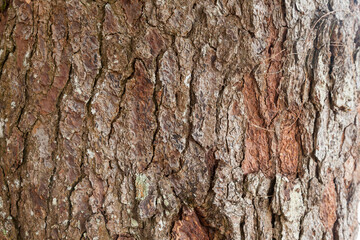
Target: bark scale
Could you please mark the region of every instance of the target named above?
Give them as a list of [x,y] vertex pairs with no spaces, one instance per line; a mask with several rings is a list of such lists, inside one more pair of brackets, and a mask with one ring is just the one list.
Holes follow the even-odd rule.
[[357,214],[360,175],[359,158],[359,140],[360,30],[359,26],[360,6],[357,0],[221,0],[209,1],[111,0],[107,1],[73,0],[0,0],[0,184],[0,239],[114,239],[123,240],[148,239],[354,239],[358,227]]

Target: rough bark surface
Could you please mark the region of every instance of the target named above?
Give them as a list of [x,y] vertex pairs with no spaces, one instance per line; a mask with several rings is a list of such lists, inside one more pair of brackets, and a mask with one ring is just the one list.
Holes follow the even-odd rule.
[[112,239],[123,240],[156,239],[196,240],[225,239],[354,239],[358,229],[357,206],[360,195],[359,132],[360,46],[360,3],[356,0],[130,0],[91,1],[87,0],[0,0],[0,239]]

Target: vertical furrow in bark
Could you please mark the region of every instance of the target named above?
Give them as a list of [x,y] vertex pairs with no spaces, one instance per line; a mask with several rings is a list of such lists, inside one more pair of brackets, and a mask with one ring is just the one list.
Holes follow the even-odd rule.
[[[37,34],[38,28],[36,23],[38,14],[33,12],[34,6],[26,3],[15,3],[11,7],[16,11],[16,24],[13,35],[15,40],[15,50],[14,54],[15,58],[12,63],[12,67],[8,74],[9,83],[15,84],[15,87],[11,94],[15,93],[16,96],[16,91],[20,90],[21,94],[19,95],[20,99],[16,97],[12,100],[11,101],[12,107],[8,108],[9,110],[18,106],[17,109],[20,109],[20,112],[16,111],[7,114],[7,117],[15,117],[13,114],[17,114],[16,121],[11,121],[12,126],[5,131],[8,136],[13,135],[12,142],[16,139],[20,140],[20,147],[22,154],[18,155],[22,160],[15,158],[13,163],[11,158],[5,162],[10,163],[11,168],[16,167],[11,171],[13,174],[9,183],[11,186],[15,186],[13,193],[13,197],[12,202],[14,207],[12,210],[18,232],[17,238],[25,238],[24,231],[30,228],[25,218],[30,219],[34,217],[29,214],[33,212],[31,208],[24,209],[24,204],[27,199],[23,197],[28,194],[30,189],[28,183],[32,181],[29,177],[30,174],[26,176],[27,168],[32,164],[28,162],[28,154],[30,150],[28,138],[31,134],[30,132],[35,120],[34,118],[30,121],[26,121],[26,117],[28,117],[32,103],[30,99],[29,91],[32,62],[31,58],[34,54],[37,41]],[[41,219],[37,219],[39,225],[43,225]],[[46,192],[43,192],[43,197],[46,197]],[[8,157],[12,156],[10,150]],[[11,145],[16,146],[14,141]],[[15,122],[18,128],[13,125]],[[30,201],[29,205],[35,202]],[[12,79],[19,79],[14,81]]]
[[[66,69],[67,74],[62,74],[70,81],[60,104],[61,113],[60,126],[60,136],[57,159],[58,165],[54,178],[56,179],[53,185],[53,189],[51,203],[51,218],[49,222],[49,237],[56,238],[63,236],[63,232],[67,232],[68,238],[76,238],[81,236],[85,229],[85,221],[89,214],[88,205],[85,200],[80,206],[76,204],[78,199],[73,200],[73,196],[78,188],[80,193],[83,189],[77,185],[82,186],[84,177],[83,168],[84,160],[86,152],[85,146],[86,112],[86,104],[89,100],[91,96],[91,88],[95,81],[100,63],[100,57],[97,56],[99,47],[94,49],[93,40],[98,38],[97,30],[97,26],[93,23],[97,22],[99,12],[97,7],[89,8],[89,11],[93,11],[92,16],[82,15],[88,24],[81,28],[77,11],[86,11],[87,9],[68,1],[63,5],[59,3],[59,15],[55,15],[54,21],[59,24],[59,28],[54,27],[58,32],[59,41],[64,48],[63,53],[64,63],[69,62]],[[79,46],[76,40],[80,37],[84,43],[88,43],[88,46]],[[82,202],[89,196],[86,193],[80,198]],[[70,72],[69,66],[70,60],[72,63],[72,71]],[[64,30],[61,25],[68,25]],[[91,45],[91,51],[87,51]],[[62,51],[58,51],[61,57]],[[89,183],[84,180],[85,184]],[[58,70],[62,70],[60,66]]]
[[[106,62],[104,56],[103,37],[103,29],[105,18],[105,3],[100,3],[90,6],[96,15],[93,16],[89,15],[88,19],[91,25],[89,31],[91,35],[88,39],[86,27],[83,36],[93,47],[90,52],[82,45],[79,50],[84,54],[81,56],[86,62],[76,62],[80,70],[83,66],[86,69],[91,69],[89,76],[91,81],[85,94],[84,103],[84,109],[83,132],[82,136],[83,144],[81,151],[80,175],[77,180],[72,186],[69,197],[72,212],[69,220],[70,224],[70,228],[76,228],[78,224],[74,212],[81,210],[77,214],[83,215],[84,211],[74,207],[81,198],[76,198],[75,192],[80,184],[85,182],[84,178],[88,178],[91,188],[87,190],[88,199],[87,216],[84,216],[82,220],[81,233],[86,230],[87,237],[91,238],[108,239],[109,234],[105,224],[105,218],[103,214],[102,206],[104,203],[104,196],[106,188],[106,183],[102,178],[98,170],[98,150],[94,141],[92,129],[95,125],[94,117],[97,113],[93,111],[93,106],[94,100],[98,95],[97,91],[104,78],[103,73],[106,68]],[[104,135],[102,138],[98,139],[99,145],[107,139]],[[80,71],[77,73],[81,76],[82,72]],[[98,231],[92,229],[97,227]],[[86,83],[86,77],[84,83]],[[79,82],[81,86],[80,78]]]
[[162,101],[162,96],[163,94],[160,89],[162,88],[159,75],[160,62],[164,54],[163,50],[156,56],[155,63],[155,82],[154,86],[153,97],[152,99],[154,103],[155,107],[154,111],[154,115],[156,123],[156,126],[152,140],[152,154],[150,162],[147,165],[144,170],[145,171],[149,168],[153,161],[155,157],[156,151],[156,139],[160,128],[159,115],[159,109],[161,105]]
[[55,132],[55,137],[54,142],[55,146],[52,155],[52,161],[54,165],[49,184],[49,196],[47,202],[46,233],[47,238],[54,238],[54,226],[56,219],[53,214],[59,203],[57,198],[53,196],[53,193],[57,174],[61,159],[60,145],[61,141],[61,122],[63,113],[62,112],[62,102],[67,91],[70,82],[70,78],[72,71],[72,67],[70,64],[70,47],[68,41],[68,27],[67,20],[64,14],[64,5],[60,4],[54,3],[53,7],[58,10],[53,13],[50,20],[50,26],[52,45],[52,55],[55,67],[52,85],[48,95],[48,96],[43,102],[56,101],[56,104],[52,103],[49,107],[51,109],[55,108],[54,112],[57,118],[54,124]]
[[16,104],[19,105],[23,98],[22,93],[23,89],[21,85],[12,92],[7,90],[12,84],[17,85],[22,83],[22,79],[16,78],[10,79],[17,71],[10,72],[6,69],[15,64],[15,47],[13,35],[16,24],[16,12],[14,8],[7,6],[4,12],[0,13],[0,38],[1,36],[0,45],[0,69],[0,126],[0,158],[2,173],[1,184],[3,191],[1,191],[1,227],[4,238],[16,239],[19,234],[19,227],[17,219],[17,208],[16,203],[18,198],[19,182],[19,175],[15,169],[21,164],[23,145],[23,135],[17,127],[17,119],[10,136],[6,134],[5,127],[9,122],[8,117],[11,113],[7,110],[12,109],[14,119],[20,115],[20,110],[15,110],[10,108]]

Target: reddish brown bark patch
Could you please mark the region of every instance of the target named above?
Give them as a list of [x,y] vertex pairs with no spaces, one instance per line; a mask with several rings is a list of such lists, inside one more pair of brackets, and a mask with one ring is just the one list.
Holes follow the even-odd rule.
[[153,91],[153,85],[150,80],[147,76],[145,68],[141,62],[137,61],[135,64],[135,78],[133,82],[133,86],[129,86],[129,91],[132,97],[133,108],[131,112],[135,121],[134,124],[134,128],[135,132],[140,129],[144,130],[148,127],[153,124],[147,120],[151,119],[153,114],[154,108],[154,102],[152,101]]
[[155,108],[155,104],[153,100],[153,85],[151,81],[148,77],[146,69],[141,61],[135,61],[135,69],[134,78],[127,84],[126,91],[126,96],[124,100],[126,104],[125,110],[128,115],[128,129],[132,132],[130,142],[134,146],[132,154],[134,158],[139,159],[137,164],[140,171],[143,171],[146,167],[152,156],[152,147],[150,146],[153,135],[152,131],[155,130],[156,123],[154,115]]
[[185,207],[182,214],[182,219],[175,222],[175,224],[172,231],[173,237],[174,240],[209,240],[209,238],[206,230],[201,224],[194,210],[189,209]]
[[336,194],[335,185],[333,181],[331,180],[325,187],[325,189],[322,195],[322,202],[320,206],[320,217],[322,221],[324,226],[329,230],[331,230],[337,218],[336,211],[337,204],[336,199]]
[[[266,40],[267,44],[267,48],[264,52],[265,61],[262,63],[267,66],[267,70],[265,74],[266,90],[265,94],[257,94],[254,76],[248,75],[244,77],[244,86],[243,91],[247,113],[249,120],[249,126],[247,130],[247,136],[245,142],[246,151],[242,167],[245,174],[255,172],[261,170],[266,176],[270,177],[274,175],[275,171],[273,162],[270,156],[270,145],[272,145],[270,135],[271,130],[268,129],[277,113],[279,112],[278,105],[278,88],[282,77],[281,68],[282,70],[283,44],[285,37],[286,29],[277,29],[274,23],[271,14],[268,20],[268,36]],[[276,5],[282,5],[277,0],[274,4],[270,3],[269,12],[272,12]],[[291,134],[284,137],[285,140],[291,136],[295,135],[295,132],[291,132]],[[291,163],[290,171],[291,173],[293,168]],[[283,172],[289,172],[287,170]]]
[[129,22],[129,23],[133,25],[136,20],[141,16],[142,10],[142,5],[140,1],[138,0],[121,0],[121,4],[125,12],[127,19]]
[[[282,139],[281,146],[277,147],[277,142],[271,137],[274,130],[270,128],[276,120],[276,116],[281,112],[281,107],[278,100],[279,94],[279,88],[282,77],[283,58],[285,53],[283,45],[286,38],[286,28],[280,27],[276,27],[272,14],[267,18],[268,28],[268,35],[266,39],[267,46],[264,55],[265,60],[261,63],[265,65],[266,71],[263,78],[267,86],[257,92],[254,77],[250,75],[244,76],[244,86],[243,91],[247,113],[249,121],[249,125],[245,142],[245,157],[242,167],[245,174],[259,171],[260,170],[268,177],[274,176],[275,172],[275,165],[273,160],[270,156],[270,145],[273,150],[272,154],[276,155],[281,154],[281,163],[280,172],[287,175],[296,175],[297,169],[299,149],[299,145],[295,140],[298,129],[295,127],[282,131],[279,139]],[[280,1],[269,2],[269,12],[273,12],[277,7],[281,7]],[[291,145],[288,141],[294,140],[295,144]]]
[[157,29],[153,28],[152,28],[146,33],[145,37],[146,41],[149,45],[150,47],[150,51],[153,56],[157,56],[161,50],[165,45],[164,40]]
[[55,76],[52,84],[49,90],[43,97],[38,100],[38,104],[40,107],[40,112],[43,116],[44,115],[52,113],[56,110],[56,106],[59,97],[67,82],[70,69],[70,66],[66,64],[61,64],[59,67],[59,72],[57,72],[57,76]]
[[39,188],[34,187],[30,188],[27,198],[28,197],[30,198],[31,204],[33,207],[32,209],[35,215],[43,219],[46,215],[46,209],[47,187],[42,184],[41,184]]
[[19,15],[23,17],[21,17],[21,21],[17,23],[14,32],[14,37],[16,49],[16,66],[17,70],[21,71],[21,69],[24,69],[24,60],[30,56],[30,47],[33,43],[34,39],[32,38],[30,33],[32,30],[32,26],[33,22],[32,21],[33,14],[32,6],[30,5],[19,2],[14,2],[14,7],[19,7]]
[[214,149],[210,149],[206,154],[206,158],[205,158],[208,168],[209,176],[212,176],[216,167],[217,162],[216,161],[215,157],[215,153]]
[[298,130],[296,123],[297,119],[295,115],[287,111],[285,114],[285,118],[282,123],[281,132],[281,138],[280,142],[279,147],[280,172],[285,175],[292,179],[295,179],[297,173],[299,156],[300,152],[300,146],[296,138]]
[[105,15],[103,27],[104,27],[104,32],[108,34],[114,34],[118,33],[119,29],[121,29],[120,25],[119,24],[119,20],[116,15],[114,15],[111,7],[109,6],[111,5],[107,5],[105,8]]
[[268,140],[267,131],[264,127],[264,121],[260,116],[259,107],[259,103],[254,83],[255,79],[249,75],[244,76],[244,85],[243,92],[245,105],[249,121],[249,125],[246,134],[245,146],[246,148],[245,153],[245,157],[242,166],[242,168],[245,174],[256,172],[262,170],[264,174],[268,176],[272,176],[274,172],[273,167],[269,154],[269,147]]

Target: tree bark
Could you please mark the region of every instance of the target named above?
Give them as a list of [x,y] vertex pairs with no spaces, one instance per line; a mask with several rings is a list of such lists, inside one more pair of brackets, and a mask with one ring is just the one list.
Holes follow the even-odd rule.
[[360,3],[356,0],[200,0],[196,1],[124,0],[93,1],[87,0],[0,0],[0,185],[0,239],[115,239],[119,240],[152,239],[160,240],[265,239],[355,239],[358,227],[357,213],[360,175],[359,154],[360,20]]

